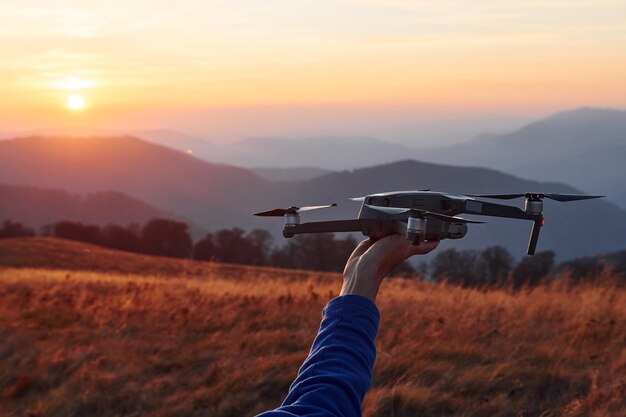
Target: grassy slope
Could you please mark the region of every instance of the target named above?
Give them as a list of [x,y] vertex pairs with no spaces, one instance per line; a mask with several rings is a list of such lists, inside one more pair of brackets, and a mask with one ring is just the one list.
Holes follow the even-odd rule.
[[[0,270],[0,415],[66,416],[71,415],[239,416],[250,415],[280,404],[317,331],[322,306],[339,288],[340,275],[285,271],[142,257],[54,239],[0,240],[0,264],[12,266]],[[577,288],[572,291],[549,286],[514,294],[499,290],[486,292],[400,280],[386,282],[379,300],[382,317],[377,345],[379,351],[371,390],[364,403],[365,416],[439,416],[443,415],[502,416],[623,416],[626,412],[626,292],[607,286]]]

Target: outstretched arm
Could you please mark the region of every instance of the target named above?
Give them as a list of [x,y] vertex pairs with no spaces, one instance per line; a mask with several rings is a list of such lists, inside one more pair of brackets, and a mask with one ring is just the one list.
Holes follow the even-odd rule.
[[322,323],[309,355],[300,369],[282,405],[276,410],[263,413],[258,417],[333,416],[361,416],[361,404],[371,383],[371,375],[376,353],[374,342],[379,324],[379,311],[374,303],[380,285],[385,276],[401,263],[412,255],[428,253],[436,247],[439,242],[428,242],[413,247],[403,236],[393,235],[379,240],[373,244],[368,240],[363,241],[354,251],[346,265],[341,295],[330,301],[324,309]]

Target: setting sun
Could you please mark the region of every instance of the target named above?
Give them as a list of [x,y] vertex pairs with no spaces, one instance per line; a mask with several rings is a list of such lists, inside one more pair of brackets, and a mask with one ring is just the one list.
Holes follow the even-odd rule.
[[67,107],[73,110],[80,110],[84,108],[85,106],[85,102],[84,98],[80,95],[76,94],[73,94],[67,97]]

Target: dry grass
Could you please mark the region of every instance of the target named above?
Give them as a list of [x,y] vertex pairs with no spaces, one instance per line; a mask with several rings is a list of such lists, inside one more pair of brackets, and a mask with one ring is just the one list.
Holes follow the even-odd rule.
[[[197,263],[136,256],[50,239],[24,239],[0,244],[0,263],[13,266],[0,270],[0,415],[61,416],[189,415],[206,416],[245,416],[278,406],[316,334],[323,305],[340,287],[340,275]],[[496,290],[486,292],[403,280],[389,280],[380,295],[381,323],[373,386],[364,403],[365,416],[626,416],[626,291],[606,284],[569,289],[551,285],[519,293]],[[81,267],[94,270],[70,269],[73,261],[67,253],[76,253],[78,258],[88,249],[92,264],[80,260]],[[7,247],[20,247],[18,255],[9,255]],[[111,266],[115,273],[100,272]],[[32,261],[38,268],[25,268]]]

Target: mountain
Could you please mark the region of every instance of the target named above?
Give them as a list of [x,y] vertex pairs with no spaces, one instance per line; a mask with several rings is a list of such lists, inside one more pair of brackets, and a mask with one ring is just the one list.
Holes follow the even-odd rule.
[[292,168],[253,168],[252,171],[259,176],[269,181],[275,182],[280,181],[297,181],[310,180],[332,172],[334,172],[326,169],[311,167],[294,167]]
[[[491,169],[442,165],[407,160],[373,167],[333,173],[308,181],[293,183],[279,183],[281,190],[273,206],[259,206],[259,209],[278,207],[295,204],[299,205],[320,204],[335,202],[341,206],[303,215],[303,221],[330,218],[335,219],[356,216],[359,209],[359,203],[349,202],[347,198],[385,191],[422,189],[426,188],[454,193],[493,193],[535,191],[577,193],[581,191],[561,183],[532,181],[499,172]],[[622,249],[626,246],[626,212],[608,201],[600,200],[560,203],[546,200],[545,207],[546,226],[542,230],[538,250],[554,250],[561,259]],[[482,217],[487,223],[482,225],[471,225],[467,237],[457,241],[445,241],[441,247],[474,248],[478,249],[497,244],[505,246],[515,255],[521,255],[525,253],[531,226],[530,222],[519,220],[510,220]],[[523,206],[523,200],[514,200],[506,204]],[[273,227],[280,228],[282,218],[272,223]]]
[[583,108],[555,114],[543,120],[532,123],[506,135],[491,135],[466,143],[441,149],[422,149],[422,155],[430,160],[442,163],[473,166],[484,166],[504,171],[527,178],[539,180],[547,179],[569,183],[587,192],[607,195],[610,200],[626,208],[626,195],[623,191],[626,170],[626,111],[588,108]]
[[[486,193],[536,191],[577,193],[577,189],[561,183],[531,181],[490,169],[442,165],[408,160],[349,171],[332,172],[310,180],[270,182],[245,169],[205,162],[184,153],[129,137],[115,138],[66,139],[60,138],[27,138],[0,142],[0,183],[62,188],[73,192],[118,191],[156,207],[185,217],[211,230],[237,226],[247,229],[263,227],[280,236],[283,222],[281,218],[256,218],[249,213],[272,208],[337,202],[341,206],[303,215],[303,221],[328,219],[353,218],[358,214],[359,204],[346,200],[350,197],[386,191],[430,188],[453,193]],[[626,212],[605,200],[565,203],[546,202],[546,224],[537,250],[554,249],[561,260],[623,249],[626,235]],[[482,248],[500,243],[518,256],[524,254],[530,229],[530,222],[487,218],[487,225],[472,225],[467,237],[458,241],[445,241],[441,247]]]
[[236,205],[245,201],[251,195],[264,192],[271,184],[247,170],[220,164],[212,164],[193,157],[185,153],[130,137],[50,138],[32,137],[4,141],[0,142],[0,183],[16,185],[28,185],[49,188],[61,188],[71,192],[118,191],[158,208],[194,220],[200,225],[210,228],[214,225],[233,226],[248,218],[249,207]]
[[395,161],[415,154],[415,150],[405,146],[365,137],[321,137],[297,140],[278,138],[253,138],[238,142],[216,146],[210,156],[206,156],[207,160],[223,162],[245,167],[292,167],[313,166],[328,170],[350,169]]
[[29,186],[11,186],[0,184],[0,221],[9,220],[21,222],[26,226],[38,228],[57,221],[66,220],[98,225],[117,224],[126,226],[131,223],[143,224],[153,218],[181,218],[179,216],[157,209],[117,191],[99,192],[84,194],[71,193],[58,189],[45,189]]

